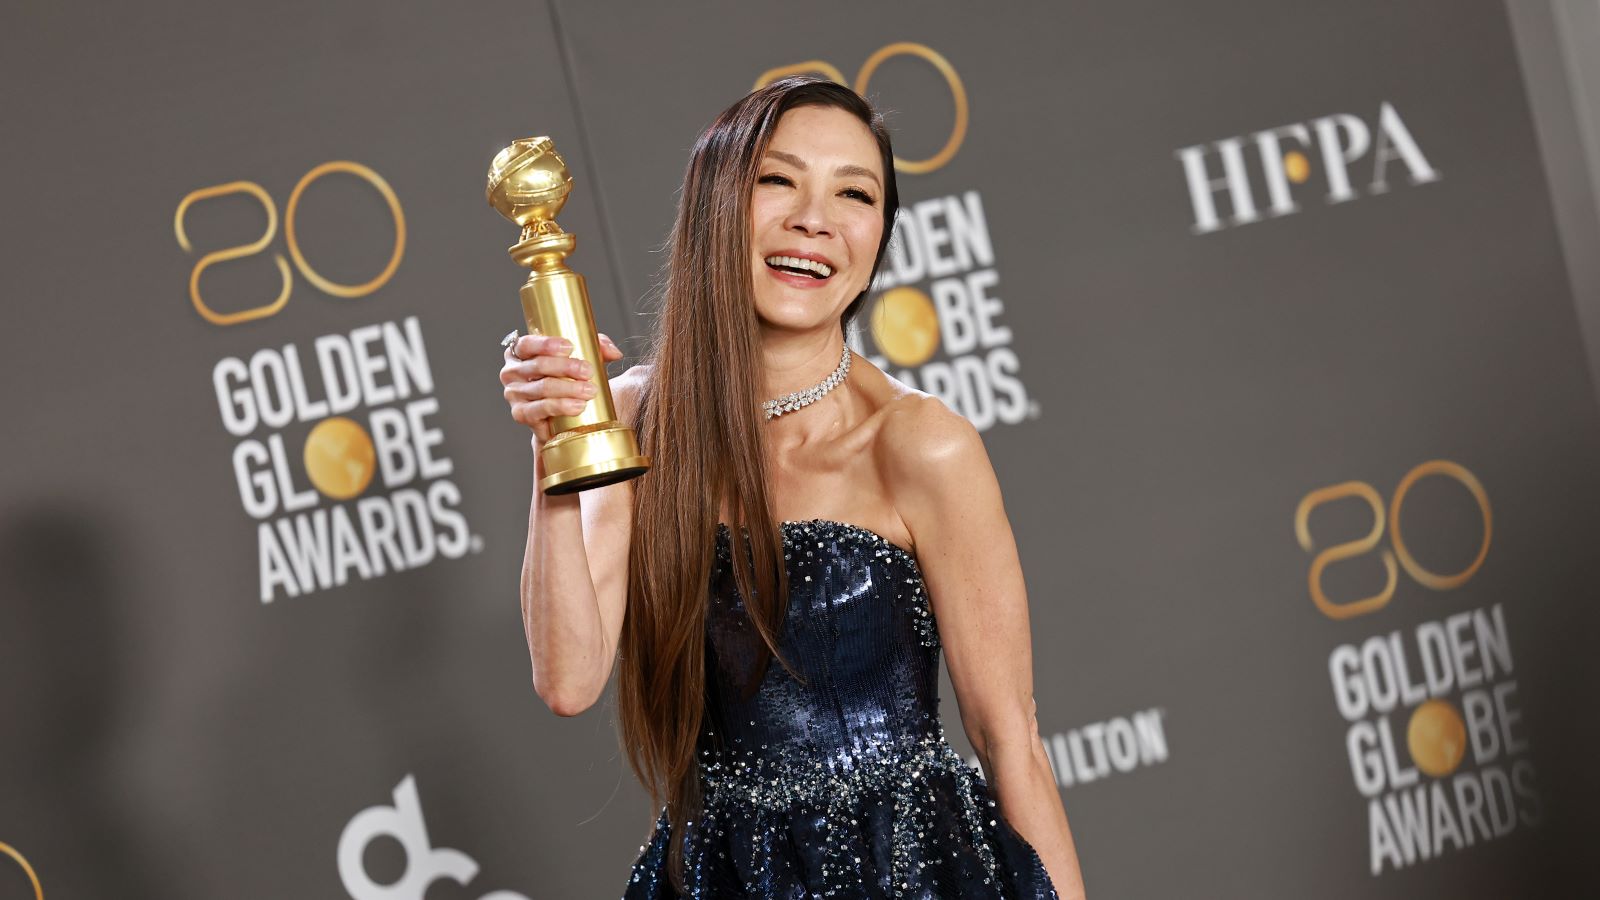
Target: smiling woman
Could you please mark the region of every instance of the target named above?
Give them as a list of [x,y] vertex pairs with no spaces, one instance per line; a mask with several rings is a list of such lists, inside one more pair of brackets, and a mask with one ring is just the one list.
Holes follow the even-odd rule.
[[[975,429],[932,396],[910,389],[851,352],[844,338],[883,260],[899,203],[889,136],[879,116],[854,91],[818,78],[774,81],[726,109],[696,142],[686,171],[649,359],[610,382],[620,411],[656,463],[648,476],[575,495],[534,494],[521,586],[535,688],[554,712],[574,716],[596,703],[616,661],[621,736],[630,764],[662,810],[632,869],[626,898],[831,897],[1082,897],[1081,878],[1059,793],[1033,718],[1030,632],[1022,573],[994,473]],[[514,418],[532,428],[535,449],[549,436],[548,419],[587,403],[583,368],[555,338],[525,335],[510,348],[501,376]],[[937,709],[940,653],[947,659],[964,726],[988,778],[966,765],[947,743]]]
[[878,262],[878,251],[892,222],[884,214],[881,151],[869,127],[857,116],[839,106],[798,106],[784,113],[761,159],[750,203],[752,270],[756,272],[754,298],[757,315],[773,330],[812,331],[839,323],[847,305],[863,296]]

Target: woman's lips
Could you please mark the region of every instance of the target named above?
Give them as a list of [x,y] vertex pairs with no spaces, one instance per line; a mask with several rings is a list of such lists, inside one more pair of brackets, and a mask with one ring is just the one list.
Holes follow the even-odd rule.
[[809,275],[799,274],[775,268],[769,265],[763,264],[769,275],[786,284],[796,287],[810,289],[819,288],[828,284],[832,277],[821,279]]

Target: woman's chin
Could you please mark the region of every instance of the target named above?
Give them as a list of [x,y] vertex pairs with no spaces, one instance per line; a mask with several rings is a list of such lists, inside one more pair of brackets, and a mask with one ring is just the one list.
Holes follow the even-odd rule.
[[767,329],[791,332],[801,332],[824,331],[837,326],[844,307],[836,309],[808,305],[802,308],[758,308],[757,313],[761,326]]

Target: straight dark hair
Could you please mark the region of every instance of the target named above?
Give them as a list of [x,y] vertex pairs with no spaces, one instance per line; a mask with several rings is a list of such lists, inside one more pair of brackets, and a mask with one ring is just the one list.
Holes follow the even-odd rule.
[[[766,447],[761,412],[758,323],[753,300],[750,204],[761,161],[782,114],[798,106],[838,107],[856,116],[873,134],[882,156],[884,229],[871,272],[874,279],[887,250],[899,204],[890,136],[880,115],[853,90],[819,77],[797,76],[774,81],[729,106],[699,137],[691,152],[667,249],[667,261],[650,351],[651,375],[641,394],[636,425],[644,452],[654,456],[655,468],[636,483],[625,614],[619,655],[618,700],[621,740],[630,765],[658,807],[664,803],[671,830],[668,870],[674,888],[683,891],[682,827],[702,811],[695,754],[705,714],[707,590],[719,513],[725,499],[734,519],[730,534],[735,582],[763,645],[749,688],[757,687],[774,655],[789,670],[777,646],[789,599],[780,525],[775,521],[768,491]],[[872,279],[840,315],[846,333],[864,304]]]

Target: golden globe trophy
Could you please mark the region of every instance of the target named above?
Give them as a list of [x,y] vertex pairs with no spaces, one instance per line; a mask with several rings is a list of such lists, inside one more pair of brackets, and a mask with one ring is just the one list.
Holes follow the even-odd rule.
[[537,486],[548,495],[572,493],[637,477],[650,469],[651,458],[641,455],[633,429],[617,419],[584,278],[567,267],[566,256],[575,250],[575,237],[563,231],[554,220],[571,192],[572,180],[565,163],[547,136],[519,140],[496,155],[489,168],[486,196],[491,206],[522,228],[521,240],[507,250],[515,263],[533,270],[519,292],[529,334],[555,334],[573,343],[573,357],[590,362],[596,393],[580,414],[554,417],[550,419],[551,436],[539,451],[544,473]]

